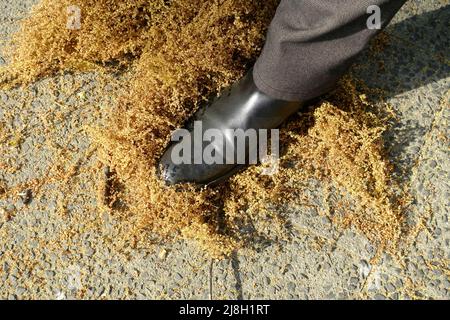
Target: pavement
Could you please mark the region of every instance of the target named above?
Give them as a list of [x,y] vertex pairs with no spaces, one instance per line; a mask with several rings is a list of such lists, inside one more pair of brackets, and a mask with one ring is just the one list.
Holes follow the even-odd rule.
[[[0,299],[203,299],[299,299],[450,299],[450,290],[449,159],[450,37],[448,31],[450,4],[448,0],[409,0],[386,30],[390,40],[382,52],[368,51],[360,58],[352,72],[372,89],[383,89],[385,97],[397,115],[395,122],[386,134],[387,148],[399,179],[409,191],[413,200],[406,213],[410,224],[418,227],[399,259],[386,253],[374,264],[375,248],[364,236],[352,229],[340,230],[313,208],[292,207],[284,209],[294,228],[292,240],[256,251],[242,250],[225,260],[212,261],[193,244],[183,241],[158,245],[150,250],[145,248],[133,249],[125,243],[116,243],[118,219],[99,208],[95,185],[99,178],[92,169],[99,165],[90,151],[88,127],[102,122],[115,98],[114,89],[121,85],[110,83],[110,95],[101,95],[96,74],[65,75],[43,80],[24,89],[0,91],[0,186],[18,186],[15,195],[0,200]],[[0,0],[0,41],[6,40],[36,1]],[[73,167],[77,174],[59,175],[58,165]],[[2,123],[9,132],[9,141],[1,140]],[[382,97],[375,94],[370,97],[374,103],[383,103]],[[40,197],[33,197],[37,189]]]

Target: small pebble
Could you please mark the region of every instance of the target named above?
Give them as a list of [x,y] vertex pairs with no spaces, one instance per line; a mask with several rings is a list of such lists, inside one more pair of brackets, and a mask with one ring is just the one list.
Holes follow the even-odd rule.
[[176,280],[180,280],[183,279],[182,275],[178,273],[176,273],[175,272],[174,277]]
[[161,260],[165,260],[165,259],[167,256],[167,250],[163,249],[159,252],[158,258]]
[[95,252],[95,250],[91,247],[87,247],[85,251],[86,255],[89,257],[93,256]]
[[23,204],[27,205],[31,203],[32,199],[32,191],[29,189],[27,189],[27,190],[19,194],[19,195],[21,198]]
[[336,297],[334,293],[330,293],[328,294],[324,297],[328,300],[332,300],[336,299]]
[[44,273],[46,273],[46,276],[50,278],[55,276],[55,272],[50,270],[48,270]]
[[357,288],[359,283],[359,279],[355,277],[351,277],[353,278],[350,278],[350,285],[353,289]]
[[386,300],[386,297],[384,295],[380,294],[376,294],[374,297],[375,300]]
[[289,292],[294,292],[296,288],[296,284],[292,282],[290,282],[287,284],[287,288]]
[[396,289],[394,285],[390,283],[386,286],[386,288],[389,292],[393,292],[397,290]]
[[7,262],[3,262],[2,268],[3,272],[8,273],[9,273],[10,269],[10,267],[8,263]]
[[16,292],[16,293],[19,297],[23,295],[26,291],[26,289],[22,287],[17,287]]

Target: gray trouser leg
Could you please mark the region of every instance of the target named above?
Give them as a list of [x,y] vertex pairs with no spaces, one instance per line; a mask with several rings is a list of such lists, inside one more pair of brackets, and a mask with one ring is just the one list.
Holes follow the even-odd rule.
[[318,97],[333,88],[357,56],[380,30],[376,29],[369,29],[367,22],[373,16],[373,12],[367,13],[369,5],[377,5],[381,10],[381,29],[388,24],[406,0],[282,0],[269,29],[265,46],[254,68],[254,79],[258,88],[271,97],[284,100],[303,101]]

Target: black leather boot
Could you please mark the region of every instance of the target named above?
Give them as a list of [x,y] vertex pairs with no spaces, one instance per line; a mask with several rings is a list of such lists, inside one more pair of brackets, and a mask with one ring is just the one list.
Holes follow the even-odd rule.
[[[193,183],[203,185],[215,185],[225,180],[255,161],[248,156],[259,147],[247,139],[244,151],[245,163],[238,161],[242,148],[233,148],[231,158],[228,149],[225,155],[226,144],[231,142],[235,143],[234,129],[241,129],[245,131],[253,128],[257,133],[261,129],[276,129],[290,116],[299,110],[302,104],[298,102],[292,102],[273,99],[259,90],[254,83],[252,69],[241,80],[222,92],[220,96],[198,110],[189,122],[179,142],[172,142],[161,158],[159,168],[160,177],[169,185],[181,183]],[[202,136],[209,129],[216,129],[215,133],[222,133],[222,139],[209,139],[213,141],[203,141]],[[221,159],[212,163],[202,158],[204,149],[213,150],[214,159]],[[188,150],[181,148],[181,142],[192,149]],[[181,155],[184,160],[180,162]]]

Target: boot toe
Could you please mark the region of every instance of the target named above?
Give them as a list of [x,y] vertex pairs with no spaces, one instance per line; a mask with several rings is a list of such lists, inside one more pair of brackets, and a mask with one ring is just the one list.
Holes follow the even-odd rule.
[[184,182],[188,182],[189,178],[190,178],[188,172],[186,172],[186,166],[181,164],[180,165],[174,164],[171,158],[171,152],[172,148],[169,148],[163,155],[160,160],[158,168],[158,174],[160,178],[168,185],[173,185]]
[[160,160],[158,168],[158,176],[168,185],[174,185],[184,183],[192,183],[202,185],[209,185],[224,176],[225,176],[237,166],[232,165],[222,164],[176,164],[172,161],[171,154],[173,148],[169,147],[163,155]]

